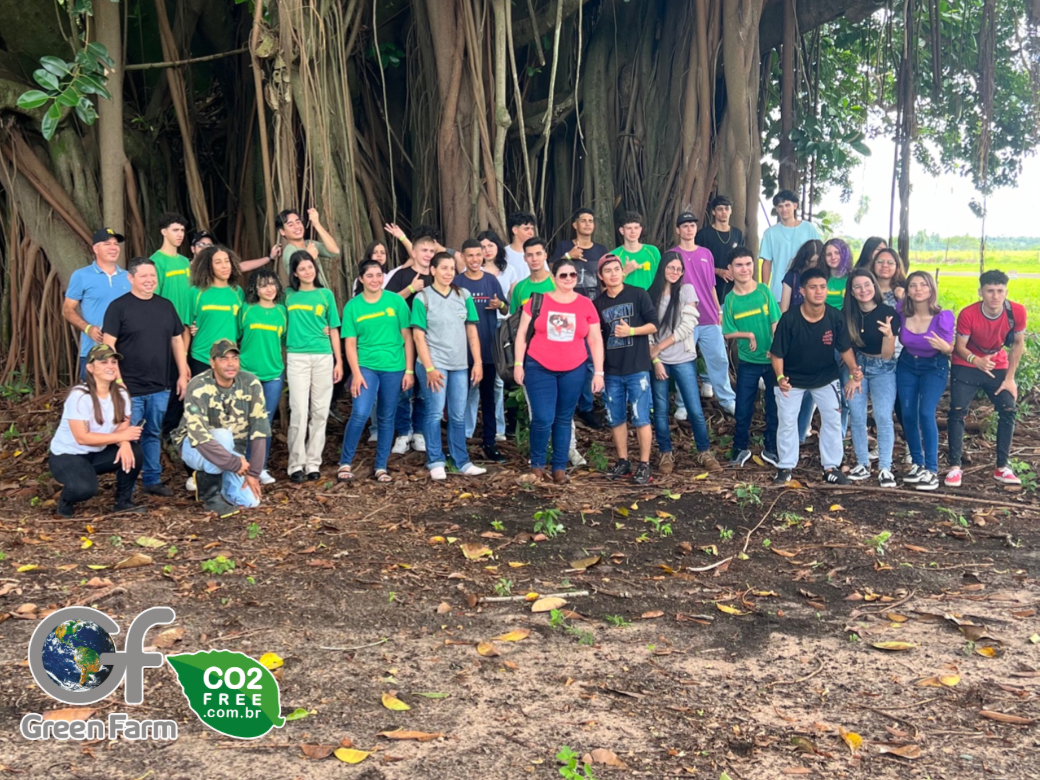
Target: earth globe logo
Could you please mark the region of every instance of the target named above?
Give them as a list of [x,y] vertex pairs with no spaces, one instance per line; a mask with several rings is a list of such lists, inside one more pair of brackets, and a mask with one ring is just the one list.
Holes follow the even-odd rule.
[[117,652],[114,643],[108,632],[92,621],[84,620],[68,620],[56,626],[48,635],[43,644],[41,656],[43,668],[50,679],[66,692],[81,693],[98,687],[106,681],[112,671],[112,667],[101,663],[101,654]]

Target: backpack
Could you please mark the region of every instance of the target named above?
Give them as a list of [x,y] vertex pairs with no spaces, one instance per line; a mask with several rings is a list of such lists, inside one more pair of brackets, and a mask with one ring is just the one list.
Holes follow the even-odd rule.
[[[493,346],[493,356],[497,374],[502,380],[507,391],[517,387],[514,378],[515,345],[523,312],[522,307],[502,322],[495,335],[495,340]],[[539,315],[543,299],[543,293],[532,293],[530,300],[532,315],[527,334],[527,342],[528,346],[535,331],[534,323]]]

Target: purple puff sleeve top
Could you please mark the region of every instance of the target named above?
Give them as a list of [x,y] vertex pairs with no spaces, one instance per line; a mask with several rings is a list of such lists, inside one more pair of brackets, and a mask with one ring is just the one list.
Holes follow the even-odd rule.
[[922,334],[913,333],[906,326],[906,317],[901,304],[897,308],[900,316],[901,324],[899,339],[905,350],[915,357],[924,358],[933,357],[941,353],[928,343],[926,335],[930,332],[947,342],[952,343],[954,339],[955,320],[952,310],[943,310],[933,316],[927,332]]

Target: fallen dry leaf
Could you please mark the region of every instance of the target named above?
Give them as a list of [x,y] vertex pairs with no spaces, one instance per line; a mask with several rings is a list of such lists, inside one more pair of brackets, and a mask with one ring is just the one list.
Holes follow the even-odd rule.
[[406,711],[411,709],[411,707],[390,693],[383,693],[381,699],[383,706],[389,710],[396,711]]
[[486,546],[480,543],[472,542],[467,542],[460,546],[465,557],[470,560],[479,560],[480,558],[492,555],[492,551]]
[[88,587],[95,588],[109,587],[113,586],[112,580],[107,578],[102,579],[96,576],[89,580],[86,584]]
[[309,758],[319,760],[326,758],[333,753],[334,747],[325,745],[315,744],[301,744],[301,749],[304,755]]
[[716,602],[716,606],[718,610],[731,615],[741,616],[749,614],[749,612],[740,610],[730,606]]
[[790,744],[795,747],[798,752],[814,754],[818,752],[815,743],[811,740],[805,737],[799,736],[792,736],[790,739]]
[[573,569],[587,569],[597,564],[601,561],[601,556],[596,555],[576,560],[570,562],[570,567]]
[[334,755],[340,760],[345,763],[352,764],[357,764],[366,759],[370,754],[369,752],[348,748],[339,748],[334,751]]
[[839,726],[839,733],[842,738],[853,754],[854,754],[860,749],[863,741],[861,735],[855,732],[848,731],[842,727]]
[[164,547],[165,543],[152,537],[142,536],[136,539],[136,544],[143,547],[155,549],[156,548]]
[[536,600],[532,605],[531,612],[536,613],[548,612],[555,609],[560,609],[568,603],[566,600],[560,597],[547,597]]
[[431,733],[415,731],[396,730],[398,731],[379,732],[379,736],[394,740],[414,740],[422,742],[431,741],[443,737],[443,733]]
[[1015,715],[986,710],[981,710],[978,714],[982,717],[1004,723],[1016,725],[1033,725],[1037,720]]
[[112,568],[116,570],[130,568],[147,566],[153,563],[152,557],[143,553],[135,553],[135,554],[116,563]]
[[872,646],[878,649],[889,651],[904,651],[914,649],[918,646],[913,643],[901,641],[887,641],[885,642],[880,642],[872,643]]
[[989,658],[995,658],[1002,654],[1002,650],[999,648],[991,646],[985,646],[981,647],[976,647],[975,651],[978,655]]
[[641,614],[641,619],[654,619],[662,617],[664,614],[664,612],[660,610],[651,610]]
[[[789,775],[806,775],[811,774],[811,769],[804,767],[789,767],[782,770],[782,774]],[[796,480],[791,480],[792,483]]]
[[451,606],[446,602],[441,602],[438,606],[436,610],[437,614],[445,614],[451,611]]
[[86,720],[97,711],[92,708],[65,708],[43,712],[42,719],[45,721],[61,721]]
[[155,647],[162,649],[171,647],[185,636],[186,630],[181,627],[175,627],[160,632],[154,639],[152,643]]
[[948,676],[938,676],[921,679],[915,684],[921,687],[951,687],[955,686],[959,683],[960,679],[959,675],[950,675]]
[[604,748],[598,748],[591,751],[589,755],[594,763],[597,763],[618,768],[627,769],[627,765],[621,760],[618,757],[614,752]]
[[913,744],[909,744],[896,746],[879,744],[878,749],[881,754],[889,754],[908,759],[916,759],[921,757],[922,753],[920,746]]
[[519,642],[526,638],[530,635],[530,629],[523,628],[525,629],[517,629],[501,635],[493,637],[492,641],[500,641]]
[[283,666],[284,662],[282,658],[275,653],[269,652],[264,654],[258,659],[260,664],[269,670],[274,670]]
[[500,655],[499,651],[495,648],[491,642],[482,641],[478,643],[476,648],[479,655],[486,657],[496,657]]

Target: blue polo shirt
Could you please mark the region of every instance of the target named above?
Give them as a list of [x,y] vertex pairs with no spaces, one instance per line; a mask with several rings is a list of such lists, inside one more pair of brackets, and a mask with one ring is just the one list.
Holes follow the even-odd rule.
[[[115,299],[130,292],[131,287],[128,273],[124,268],[117,266],[115,272],[110,276],[100,268],[95,260],[91,265],[74,271],[70,279],[66,293],[66,298],[79,302],[82,317],[89,324],[101,328],[109,305]],[[80,357],[84,357],[96,343],[87,334],[82,333],[80,339]]]

